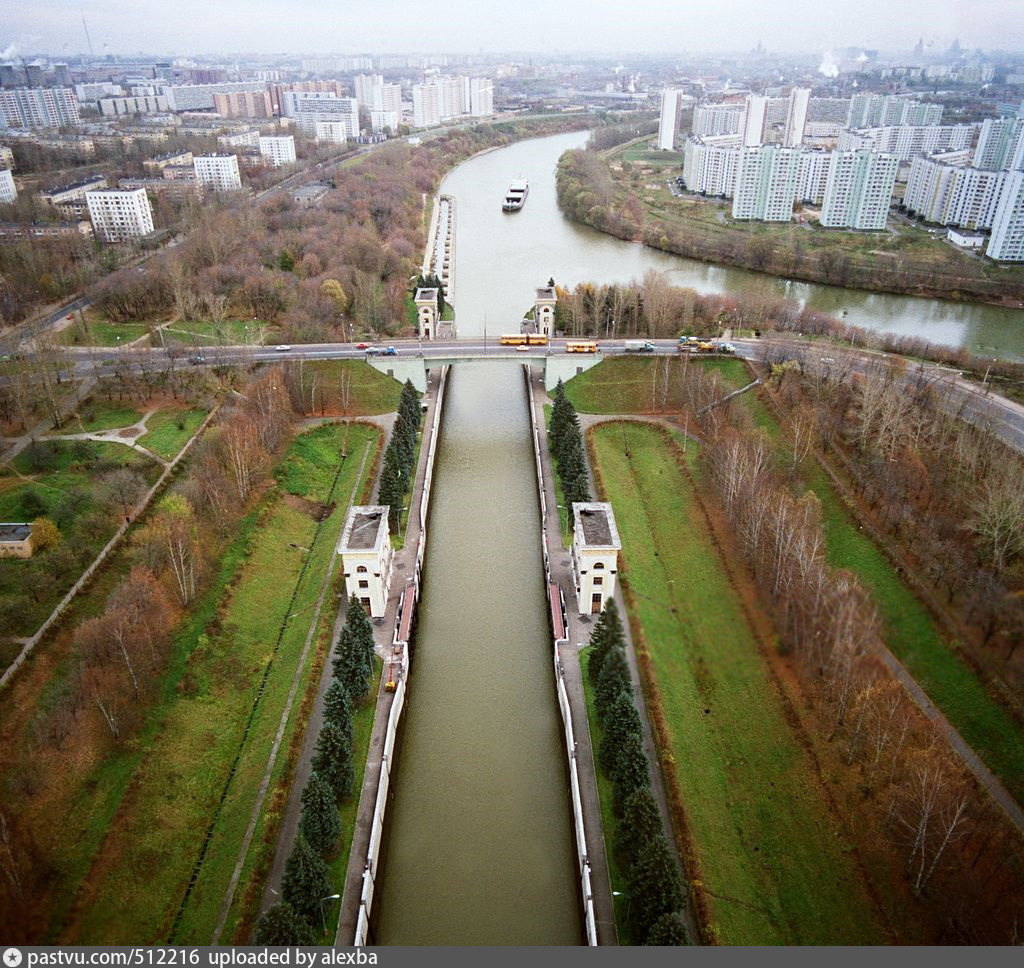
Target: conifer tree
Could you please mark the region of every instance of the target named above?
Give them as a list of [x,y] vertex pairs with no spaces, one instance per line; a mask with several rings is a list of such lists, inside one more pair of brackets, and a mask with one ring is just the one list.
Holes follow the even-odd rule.
[[655,921],[645,942],[649,946],[685,946],[688,942],[685,925],[679,912],[671,912],[663,915]]
[[347,689],[339,679],[335,678],[327,689],[324,699],[324,720],[331,722],[337,726],[351,738],[352,725],[351,720],[352,711]]
[[327,868],[323,860],[312,848],[300,831],[292,851],[286,863],[282,883],[282,899],[291,906],[297,914],[311,924],[320,918],[319,907],[320,900],[332,893]]
[[611,705],[604,720],[602,736],[599,752],[599,761],[606,774],[610,776],[615,776],[618,759],[628,736],[635,736],[642,739],[642,727],[639,714],[630,693],[622,691]]
[[621,693],[632,696],[632,688],[625,651],[620,645],[609,650],[604,662],[595,692],[595,706],[601,722],[605,721],[608,711]]
[[615,599],[609,597],[595,625],[590,641],[590,653],[588,665],[588,675],[591,685],[596,686],[604,660],[610,649],[616,646],[624,646],[624,635]]
[[648,787],[642,786],[625,798],[623,802],[622,818],[616,829],[616,849],[627,867],[633,864],[638,856],[643,845],[656,838],[663,835],[662,819],[652,793]]
[[681,910],[683,903],[682,886],[677,863],[664,837],[658,836],[642,847],[628,875],[628,891],[630,898],[630,920],[634,928],[636,937],[646,938],[654,925],[662,916]]
[[272,906],[260,917],[255,929],[254,944],[262,946],[303,946],[316,944],[316,939],[313,930],[304,918],[300,917],[290,903],[282,901]]
[[301,795],[302,809],[300,819],[300,829],[310,846],[321,855],[326,855],[334,849],[341,832],[341,823],[333,791],[318,773],[313,772],[306,784]]
[[627,732],[621,741],[620,748],[615,755],[611,775],[613,783],[613,803],[616,813],[621,814],[625,800],[637,790],[650,785],[649,768],[640,733]]
[[329,786],[336,798],[348,797],[352,792],[354,783],[351,743],[339,727],[329,722],[324,722],[318,737],[312,763],[313,771],[319,774]]

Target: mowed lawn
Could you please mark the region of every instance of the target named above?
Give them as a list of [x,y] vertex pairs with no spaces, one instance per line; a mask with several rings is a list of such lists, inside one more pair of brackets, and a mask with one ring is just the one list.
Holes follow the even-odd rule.
[[[339,505],[316,537],[316,521],[280,494],[269,499],[234,578],[223,589],[217,620],[180,647],[190,652],[183,675],[109,825],[109,830],[78,893],[78,906],[63,940],[92,943],[167,941],[210,822],[210,847],[175,937],[178,942],[209,943],[236,860],[287,696],[314,613],[314,607],[351,494],[360,498],[379,440],[377,428],[352,425],[347,435],[348,456],[332,495],[330,489],[345,428],[318,429],[320,436],[336,435],[337,448],[322,448],[332,463],[323,465],[308,498],[326,502],[335,497]],[[300,704],[297,698],[281,749],[286,752]],[[220,800],[233,765],[235,772],[222,804]],[[337,601],[329,595],[324,607],[333,611]],[[282,755],[274,772],[279,777],[285,760]],[[262,822],[253,846],[261,843]],[[303,572],[303,560],[309,554],[310,564]]]
[[590,432],[605,498],[612,501],[624,549],[623,577],[643,632],[666,721],[677,778],[700,871],[698,888],[710,909],[710,931],[719,942],[731,944],[873,944],[886,940],[848,845],[828,807],[812,762],[788,722],[782,701],[695,503],[689,479],[676,464],[676,448],[666,433],[650,425],[619,423],[597,427]]

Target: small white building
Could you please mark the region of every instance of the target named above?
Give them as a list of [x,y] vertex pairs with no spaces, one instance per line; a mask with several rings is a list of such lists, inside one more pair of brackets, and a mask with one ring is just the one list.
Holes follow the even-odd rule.
[[573,503],[574,533],[572,549],[572,560],[578,606],[581,614],[601,613],[607,600],[614,595],[617,571],[617,556],[621,546],[611,504],[602,502]]
[[985,233],[973,233],[952,228],[947,229],[947,240],[961,248],[980,251],[983,247],[988,237]]
[[237,154],[214,154],[203,156],[194,156],[194,165],[196,181],[202,185],[209,185],[215,191],[225,191],[240,190],[241,184]]
[[557,298],[554,286],[536,289],[534,309],[534,316],[537,333],[550,338],[554,335],[555,309]]
[[418,335],[420,339],[430,340],[437,338],[438,310],[438,288],[417,288],[414,298],[417,311]]
[[32,525],[27,523],[0,523],[0,558],[12,557],[21,558],[29,558],[33,555],[32,532]]
[[108,189],[87,192],[85,197],[94,233],[108,243],[119,243],[142,237],[154,231],[151,206],[145,188],[132,190],[120,190]]
[[385,615],[389,592],[393,552],[389,536],[387,506],[353,506],[349,511],[345,526],[338,547],[338,552],[342,557],[342,564],[348,596],[355,595],[374,618]]
[[261,156],[268,161],[271,166],[275,168],[288,164],[295,163],[296,159],[295,143],[293,134],[283,136],[259,136],[258,145]]

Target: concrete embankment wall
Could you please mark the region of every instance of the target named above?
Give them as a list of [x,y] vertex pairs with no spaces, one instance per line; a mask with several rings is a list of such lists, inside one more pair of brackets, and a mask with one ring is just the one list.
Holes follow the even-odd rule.
[[[598,945],[591,881],[591,869],[584,823],[584,816],[576,757],[576,742],[573,729],[570,703],[564,683],[564,676],[560,658],[560,650],[568,641],[558,637],[558,630],[556,626],[553,630],[553,660],[559,706],[563,722],[569,773],[570,787],[585,930],[588,945]],[[540,511],[542,548],[544,565],[545,598],[550,611],[553,607],[552,590],[558,588],[558,606],[561,610],[563,630],[565,609],[561,590],[551,579],[548,536],[546,524],[547,510],[543,469],[541,455],[538,420],[543,419],[543,415],[536,412],[531,385],[530,367],[524,363],[523,369],[527,399],[529,404]]]
[[[379,779],[364,870],[358,918],[353,944],[362,947],[369,943],[371,913],[384,835],[384,822],[391,776],[396,757],[396,738],[405,703],[407,684],[410,672],[410,630],[414,628],[415,612],[420,598],[432,481],[445,396],[445,389],[450,368],[447,364],[442,368],[427,455],[424,482],[419,508],[419,537],[417,543],[414,574],[402,594],[394,631],[392,663],[394,668],[395,693],[388,717]],[[386,680],[382,677],[382,690]]]

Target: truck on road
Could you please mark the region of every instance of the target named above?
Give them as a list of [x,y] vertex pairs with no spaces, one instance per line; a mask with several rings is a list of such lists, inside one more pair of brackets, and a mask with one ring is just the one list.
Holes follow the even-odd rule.
[[624,340],[624,352],[631,353],[651,353],[655,351],[655,347],[652,342],[643,340]]

